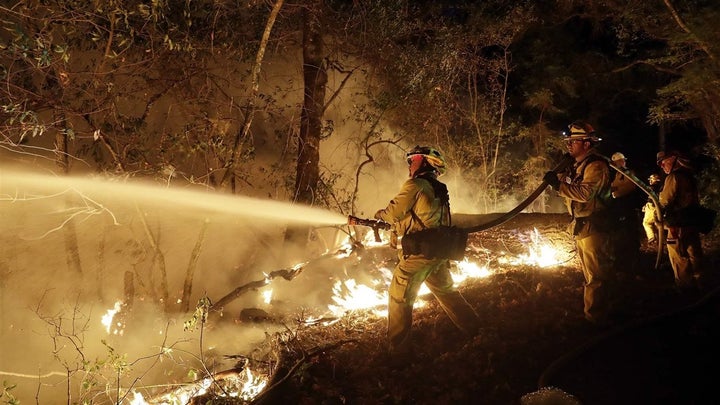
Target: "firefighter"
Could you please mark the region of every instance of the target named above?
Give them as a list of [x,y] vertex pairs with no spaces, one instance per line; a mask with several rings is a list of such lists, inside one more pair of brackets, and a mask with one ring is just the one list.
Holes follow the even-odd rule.
[[701,264],[703,253],[698,227],[687,225],[682,217],[682,209],[699,205],[699,198],[697,185],[690,161],[678,151],[659,152],[657,162],[666,175],[662,189],[659,195],[659,201],[665,217],[665,226],[668,233],[666,240],[669,258],[674,274],[676,285],[682,289],[689,289],[697,287],[697,280],[700,276]]
[[[615,171],[612,183],[611,184],[611,192],[613,198],[618,199],[628,196],[636,190],[637,186],[625,175],[619,172]],[[627,168],[627,159],[624,154],[620,152],[616,152],[610,157],[614,165],[627,171],[630,173],[634,174],[631,170]]]
[[610,310],[609,284],[613,281],[611,245],[612,220],[608,208],[611,198],[610,181],[610,168],[605,160],[593,154],[592,150],[600,140],[596,135],[592,126],[582,121],[577,121],[569,125],[570,130],[566,137],[566,145],[569,153],[576,161],[569,174],[560,174],[550,171],[545,174],[544,180],[563,197],[572,219],[570,231],[574,238],[584,277],[584,290],[583,297],[585,318],[592,323],[602,325],[607,323]]
[[[478,326],[478,315],[454,286],[449,269],[449,260],[440,258],[429,259],[420,254],[409,255],[399,250],[399,260],[394,269],[389,291],[388,316],[388,330],[389,350],[391,355],[404,357],[414,355],[410,341],[413,306],[422,283],[425,283],[454,324],[461,330],[469,334],[474,334]],[[387,207],[376,212],[374,218],[391,224],[394,238],[422,230],[450,224],[450,210],[447,186],[436,179],[446,171],[444,156],[436,149],[425,146],[416,146],[406,156],[408,165],[409,175],[398,194],[392,199]]]
[[611,175],[613,179],[611,183],[611,192],[612,198],[611,205],[612,213],[617,226],[613,238],[613,260],[616,272],[623,274],[631,273],[637,266],[637,260],[639,259],[641,223],[640,218],[640,210],[644,202],[643,195],[635,184],[626,174],[634,176],[634,172],[627,167],[627,159],[623,153],[617,152],[611,156],[613,165],[624,170],[626,175],[616,170],[612,170]]
[[[651,198],[648,197],[648,200],[642,209],[643,215],[642,225],[646,235],[647,241],[650,246],[656,241],[657,231],[656,220],[655,216],[656,211],[655,206]],[[655,193],[659,192],[662,185],[660,176],[654,172],[648,178],[648,183],[650,187]]]

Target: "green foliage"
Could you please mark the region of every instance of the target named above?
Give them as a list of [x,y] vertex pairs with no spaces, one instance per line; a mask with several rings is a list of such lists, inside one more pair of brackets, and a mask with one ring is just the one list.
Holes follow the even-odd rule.
[[195,310],[191,318],[183,323],[183,329],[186,331],[194,330],[199,327],[201,327],[206,323],[209,312],[212,305],[210,300],[206,295],[199,300]]
[[101,342],[106,348],[108,352],[107,359],[103,360],[100,364],[108,366],[112,368],[118,375],[122,375],[130,370],[130,366],[127,360],[127,353],[120,354],[111,346],[108,343],[105,339],[102,339]]

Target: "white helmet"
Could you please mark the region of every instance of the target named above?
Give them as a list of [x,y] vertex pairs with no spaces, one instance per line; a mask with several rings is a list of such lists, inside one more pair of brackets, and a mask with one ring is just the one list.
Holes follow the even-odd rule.
[[621,160],[626,160],[626,158],[623,153],[619,152],[615,152],[611,157],[611,159],[613,162]]

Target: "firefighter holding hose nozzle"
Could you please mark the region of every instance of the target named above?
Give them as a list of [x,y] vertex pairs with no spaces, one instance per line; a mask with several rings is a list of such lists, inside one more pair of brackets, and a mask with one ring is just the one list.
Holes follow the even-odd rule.
[[[410,338],[411,332],[413,305],[417,297],[421,285],[425,283],[455,325],[462,331],[470,335],[476,333],[478,326],[478,315],[455,287],[449,269],[449,260],[444,258],[429,258],[422,254],[409,254],[401,249],[399,253],[399,260],[394,269],[389,291],[388,316],[388,337],[391,360],[404,363],[412,360],[414,353]],[[390,224],[395,235],[403,237],[423,230],[450,224],[450,208],[447,187],[436,178],[446,171],[445,158],[436,148],[425,146],[416,146],[406,154],[409,176],[396,196],[392,199],[387,207],[376,212],[374,218]]]
[[689,213],[691,208],[700,206],[697,182],[694,175],[694,169],[689,160],[685,155],[675,150],[658,152],[657,163],[666,175],[663,187],[659,195],[659,200],[665,214],[665,227],[668,233],[666,241],[669,259],[673,270],[676,284],[679,288],[686,291],[698,288],[702,272],[703,252],[699,230]]
[[379,220],[365,219],[350,215],[348,217],[348,225],[355,226],[363,226],[372,228],[374,235],[375,242],[382,242],[379,232],[380,229],[386,230],[390,230],[390,224]]
[[561,176],[552,170],[545,174],[544,179],[564,199],[572,220],[570,230],[575,241],[578,255],[582,264],[584,279],[584,310],[585,318],[592,323],[601,325],[607,323],[610,309],[609,284],[613,282],[611,241],[612,221],[607,208],[612,198],[611,193],[610,169],[606,161],[592,153],[593,148],[600,141],[591,125],[581,121],[577,121],[568,126],[570,130],[566,135],[565,141],[568,152],[575,160],[572,172],[567,176]]

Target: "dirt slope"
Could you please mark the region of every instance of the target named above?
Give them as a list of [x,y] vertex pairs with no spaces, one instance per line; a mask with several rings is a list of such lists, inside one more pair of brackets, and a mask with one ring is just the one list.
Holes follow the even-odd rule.
[[[560,388],[584,404],[694,403],[712,388],[706,386],[720,373],[720,369],[710,361],[702,360],[719,354],[712,348],[720,335],[718,302],[705,297],[718,283],[713,274],[703,291],[682,294],[674,291],[671,268],[665,263],[660,270],[654,270],[655,252],[644,245],[635,266],[618,275],[617,312],[613,328],[599,328],[588,325],[582,315],[582,275],[570,240],[563,231],[568,219],[563,215],[522,214],[506,224],[472,236],[471,245],[474,259],[487,261],[496,272],[490,277],[466,282],[460,290],[481,316],[483,327],[475,337],[468,338],[460,334],[432,299],[427,307],[415,309],[413,337],[417,355],[410,363],[399,365],[389,362],[385,350],[385,320],[363,312],[350,314],[331,326],[309,326],[300,330],[292,341],[287,342],[286,372],[294,364],[291,374],[262,398],[263,403],[330,404],[519,404],[524,395],[538,391],[539,383]],[[527,249],[527,234],[535,229],[569,254],[563,265],[550,268],[503,264],[498,259],[503,252],[520,253]],[[705,241],[709,268],[718,267],[717,243],[706,236]],[[698,367],[705,367],[705,374],[697,373]]]

